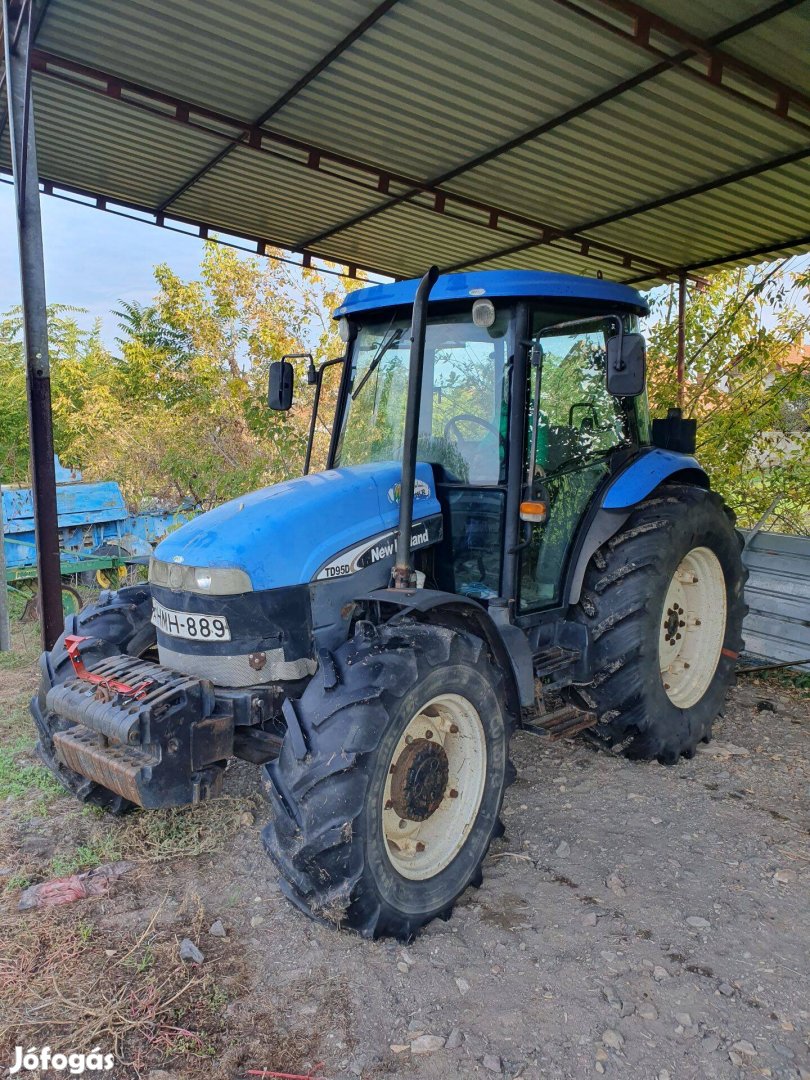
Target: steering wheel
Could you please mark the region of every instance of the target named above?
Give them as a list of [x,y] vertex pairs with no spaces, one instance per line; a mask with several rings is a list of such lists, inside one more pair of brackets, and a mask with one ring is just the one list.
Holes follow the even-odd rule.
[[469,443],[470,439],[465,439],[457,427],[460,422],[471,422],[483,427],[490,433],[500,438],[499,429],[492,423],[478,416],[471,414],[458,414],[447,421],[444,428],[444,436],[447,441],[451,439],[457,443]]

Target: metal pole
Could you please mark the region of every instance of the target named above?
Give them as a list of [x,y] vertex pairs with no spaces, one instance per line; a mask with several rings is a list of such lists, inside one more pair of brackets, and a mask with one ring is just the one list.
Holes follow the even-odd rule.
[[428,302],[430,293],[440,271],[434,266],[428,270],[417,287],[412,314],[409,377],[403,443],[403,455],[400,494],[400,511],[397,542],[396,562],[393,572],[393,586],[398,589],[411,588],[413,581],[413,571],[410,558],[410,549],[413,514],[414,490],[424,359]]
[[8,608],[8,590],[6,576],[5,541],[2,491],[0,488],[0,652],[6,652],[11,650],[9,615]]
[[685,320],[686,298],[686,273],[682,270],[679,275],[678,292],[678,317],[677,340],[677,381],[678,407],[682,409],[684,404],[685,362]]
[[37,160],[32,105],[29,62],[33,29],[31,1],[13,5],[18,18],[13,32],[10,16],[11,0],[2,0],[4,50],[12,168],[15,190],[26,365],[32,488],[33,492],[38,573],[41,602],[41,631],[43,647],[50,650],[64,627],[61,596],[61,585],[47,328],[47,316]]

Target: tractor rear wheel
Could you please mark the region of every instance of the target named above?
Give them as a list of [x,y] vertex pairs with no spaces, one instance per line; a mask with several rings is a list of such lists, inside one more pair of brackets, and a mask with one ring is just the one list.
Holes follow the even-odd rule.
[[49,689],[73,676],[73,666],[64,644],[65,635],[80,635],[90,639],[81,647],[82,658],[88,666],[110,655],[125,654],[143,656],[156,645],[156,632],[150,621],[152,608],[151,594],[148,586],[136,586],[113,592],[103,592],[97,602],[66,618],[65,631],[51,651],[42,653],[39,662],[41,678],[39,690],[31,701],[30,708],[38,733],[37,752],[42,761],[69,791],[83,801],[100,807],[114,814],[121,814],[134,806],[129,800],[67,768],[56,757],[53,739],[54,733],[72,726],[70,722],[48,710],[46,700]]
[[388,934],[405,941],[435,916],[448,917],[458,896],[471,884],[481,884],[481,865],[493,837],[502,833],[499,815],[506,786],[515,775],[507,751],[515,719],[508,710],[502,676],[480,638],[443,627],[407,622],[378,628],[361,622],[356,633],[312,679],[300,701],[287,703],[288,732],[279,759],[264,767],[274,816],[263,832],[265,847],[282,874],[282,890],[307,915],[351,928],[370,938]]
[[716,493],[688,485],[665,484],[635,509],[621,530],[597,551],[589,564],[575,618],[589,626],[593,647],[595,677],[589,685],[571,687],[565,692],[574,703],[597,713],[598,722],[588,736],[631,757],[675,764],[681,755],[693,756],[700,741],[710,741],[713,721],[721,711],[728,690],[734,681],[734,665],[742,646],[742,623],[747,611],[743,594],[747,574],[741,562],[742,541],[734,526],[734,515]]

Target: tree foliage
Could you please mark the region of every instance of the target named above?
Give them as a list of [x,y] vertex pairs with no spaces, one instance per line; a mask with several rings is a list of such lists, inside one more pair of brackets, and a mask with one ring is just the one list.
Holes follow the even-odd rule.
[[[791,273],[782,262],[763,268],[724,271],[712,277],[705,287],[690,286],[686,308],[686,361],[683,415],[698,419],[697,455],[718,489],[737,513],[740,526],[750,527],[772,507],[767,527],[802,533],[810,531],[810,360],[797,358],[796,344],[804,341],[810,329],[810,272]],[[674,286],[658,296],[653,305],[653,323],[648,335],[648,386],[652,415],[665,415],[667,408],[677,403],[677,300]]]
[[[330,315],[343,296],[315,271],[237,254],[211,242],[205,248],[198,279],[185,282],[166,265],[156,267],[157,294],[151,305],[121,302],[117,313],[119,334],[112,350],[105,346],[98,325],[82,330],[75,310],[58,305],[50,309],[50,344],[55,446],[64,463],[81,467],[88,478],[117,478],[133,506],[154,499],[176,504],[188,499],[201,508],[301,473],[312,398],[304,361],[296,361],[296,403],[290,413],[274,413],[266,407],[267,366],[272,359],[311,348],[318,363],[342,353]],[[766,268],[718,273],[704,288],[690,287],[686,324],[685,415],[698,418],[698,455],[744,525],[751,525],[781,496],[770,525],[799,533],[810,530],[810,361],[789,362],[792,345],[810,331],[810,271],[789,273],[782,263]],[[26,482],[28,470],[28,430],[21,320],[18,310],[0,318],[0,481]],[[677,307],[674,289],[663,289],[656,298],[649,336],[649,390],[653,415],[663,415],[677,400],[676,361]],[[334,366],[326,382],[321,417],[331,419],[339,367]],[[323,467],[328,443],[328,425],[318,425],[313,468]]]
[[[311,400],[303,362],[297,362],[297,402],[289,414],[271,412],[265,405],[268,364],[282,355],[312,349],[317,363],[342,351],[329,314],[341,298],[315,270],[297,270],[281,262],[240,257],[230,249],[209,242],[204,251],[199,280],[183,281],[166,265],[156,267],[157,295],[152,305],[121,302],[117,312],[119,332],[114,353],[103,345],[98,325],[88,332],[79,329],[74,312],[59,307],[50,310],[50,343],[55,446],[63,461],[81,467],[87,477],[115,477],[134,506],[152,498],[176,504],[188,499],[203,509],[247,491],[301,473]],[[19,313],[12,313],[0,322],[0,476],[6,481],[25,481],[28,461],[24,364]],[[316,454],[325,455],[325,441],[316,443]]]

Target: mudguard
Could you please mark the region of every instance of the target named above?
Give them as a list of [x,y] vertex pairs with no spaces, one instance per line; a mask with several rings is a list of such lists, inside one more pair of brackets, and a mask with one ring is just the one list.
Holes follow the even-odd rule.
[[653,448],[635,458],[612,482],[603,495],[601,507],[606,510],[630,509],[645,498],[662,482],[677,475],[680,480],[706,488],[710,488],[709,477],[694,457],[668,450]]
[[371,601],[396,606],[401,610],[387,620],[390,625],[411,613],[419,612],[426,621],[450,626],[456,629],[470,629],[486,639],[505,676],[506,690],[511,710],[519,718],[521,707],[526,707],[534,703],[534,689],[532,655],[528,641],[522,630],[504,620],[502,625],[481,605],[471,598],[438,590],[424,589],[402,590],[387,588],[375,590],[355,599],[361,602]]
[[635,458],[610,484],[602,496],[600,506],[592,520],[588,533],[581,544],[570,580],[568,603],[578,603],[586,568],[594,552],[621,528],[635,506],[649,496],[664,480],[676,478],[684,482],[709,489],[710,485],[708,475],[693,456],[654,447]]

